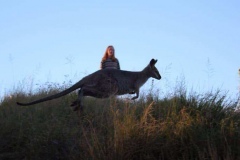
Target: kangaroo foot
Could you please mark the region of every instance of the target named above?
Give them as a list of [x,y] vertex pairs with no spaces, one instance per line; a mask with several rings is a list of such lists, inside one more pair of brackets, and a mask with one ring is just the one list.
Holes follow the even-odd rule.
[[73,111],[77,111],[78,110],[82,111],[83,110],[83,106],[79,100],[74,100],[76,101],[72,102],[70,106],[73,107]]
[[77,105],[73,107],[73,111],[75,111],[79,110],[80,106],[78,105]]
[[73,101],[70,106],[73,107],[73,111],[79,111],[77,110],[82,111],[83,111],[83,105],[81,100],[77,99],[78,100]]
[[83,106],[81,105],[77,105],[73,107],[73,111],[78,111],[78,110],[82,112],[83,110]]
[[77,100],[73,102],[72,102],[70,106],[73,107],[78,105],[79,103]]

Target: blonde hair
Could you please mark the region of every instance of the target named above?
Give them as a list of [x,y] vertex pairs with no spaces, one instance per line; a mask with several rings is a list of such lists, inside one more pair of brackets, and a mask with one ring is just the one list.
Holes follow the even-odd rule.
[[109,58],[108,56],[108,52],[109,48],[112,48],[113,50],[113,56],[110,58],[114,61],[116,61],[115,52],[115,50],[113,46],[111,45],[109,45],[106,49],[106,50],[102,59],[102,61],[104,61]]

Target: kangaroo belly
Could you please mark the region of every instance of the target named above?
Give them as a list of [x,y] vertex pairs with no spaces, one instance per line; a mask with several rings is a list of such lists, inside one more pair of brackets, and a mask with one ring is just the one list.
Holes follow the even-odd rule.
[[120,86],[118,84],[118,93],[117,91],[118,95],[121,95],[135,92],[135,90],[133,86],[128,85],[124,85]]

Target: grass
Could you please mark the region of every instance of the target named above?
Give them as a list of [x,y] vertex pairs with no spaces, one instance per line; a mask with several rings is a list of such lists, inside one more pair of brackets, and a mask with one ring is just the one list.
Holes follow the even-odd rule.
[[0,159],[32,159],[36,160],[41,159],[69,159],[73,160],[84,159],[131,160],[160,159],[165,160],[214,159],[218,159],[231,160],[240,158],[240,115],[234,112],[234,103],[228,101],[226,96],[219,91],[202,94],[192,93],[187,95],[185,90],[182,88],[167,96],[161,98],[156,94],[152,93],[147,93],[134,102],[120,98],[98,99],[86,97],[84,101],[85,107],[82,113],[72,111],[69,105],[77,96],[73,93],[58,99],[38,104],[33,106],[22,107],[15,105],[16,101],[28,101],[61,91],[60,88],[53,85],[47,88],[43,88],[34,93],[29,94],[22,91],[16,91],[9,96],[4,97],[0,105]]

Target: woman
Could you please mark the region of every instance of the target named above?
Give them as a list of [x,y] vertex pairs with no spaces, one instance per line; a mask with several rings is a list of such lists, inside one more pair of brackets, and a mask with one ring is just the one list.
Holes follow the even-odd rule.
[[113,46],[111,45],[109,46],[108,46],[105,52],[101,62],[100,69],[112,68],[113,69],[120,69],[120,65],[118,60],[115,56],[115,51]]
[[[115,51],[113,46],[111,45],[109,46],[108,46],[102,59],[100,69],[104,69],[108,68],[119,69],[120,71],[120,65],[118,60],[115,56]],[[132,91],[128,94],[135,94],[135,91]]]

